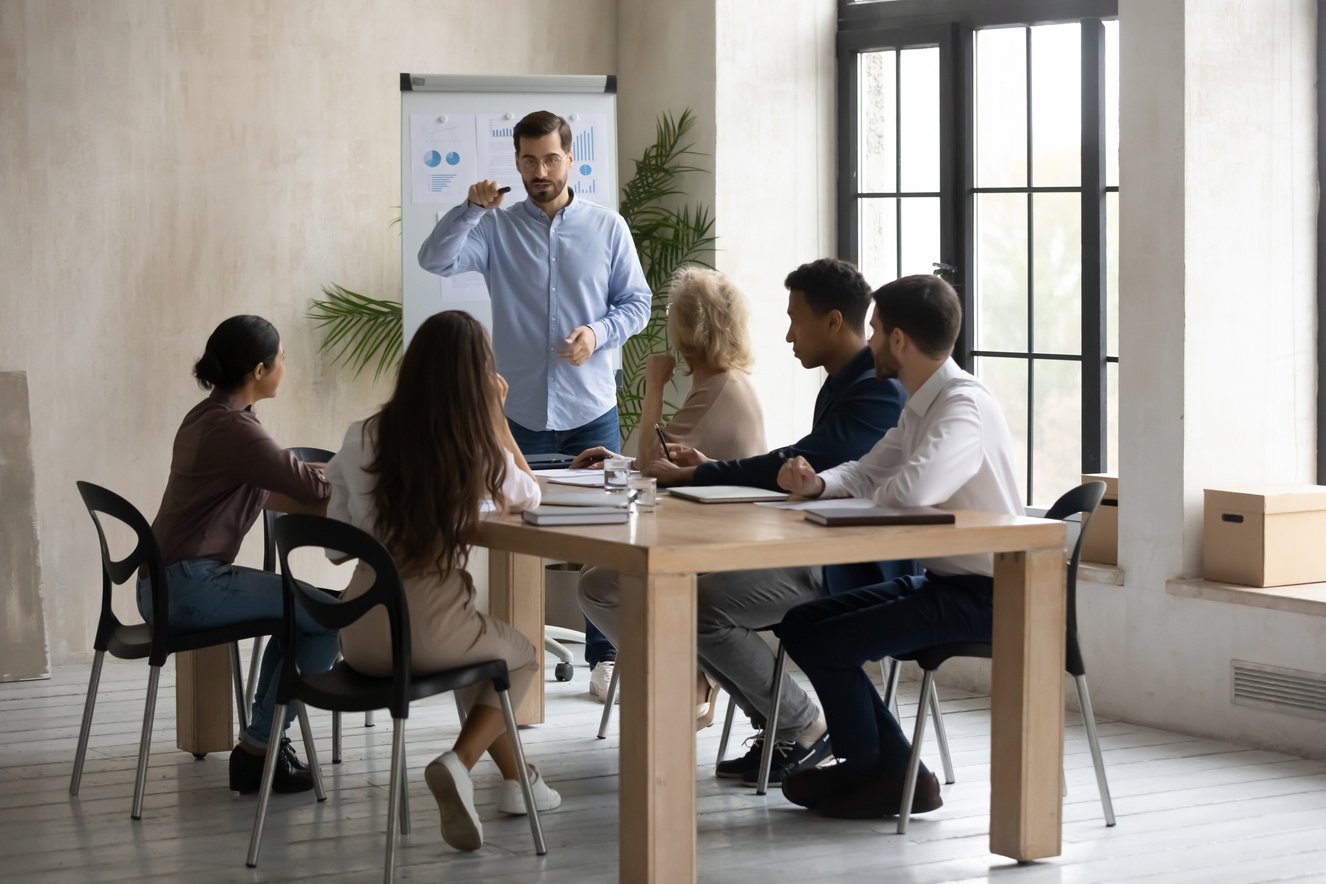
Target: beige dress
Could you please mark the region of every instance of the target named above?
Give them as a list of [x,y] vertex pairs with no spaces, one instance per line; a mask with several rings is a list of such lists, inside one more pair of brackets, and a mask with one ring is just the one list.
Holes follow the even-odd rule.
[[766,444],[762,410],[748,375],[743,371],[735,370],[719,373],[699,383],[694,383],[680,408],[665,428],[665,435],[669,441],[685,443],[714,460],[732,460],[763,454],[769,450]]
[[[435,570],[402,579],[410,621],[411,672],[426,673],[498,658],[506,661],[511,678],[510,700],[517,705],[535,679],[541,675],[539,653],[512,625],[475,610],[475,590],[469,574],[463,571],[443,574]],[[376,457],[373,434],[365,434],[362,420],[350,426],[340,450],[328,465],[326,473],[332,487],[327,514],[374,534],[377,513],[372,496],[375,478],[364,469]],[[390,676],[391,650],[386,613],[379,606],[339,633],[341,653],[348,665],[372,676]],[[537,481],[517,468],[508,452],[503,492],[511,511],[537,506],[541,497]],[[498,707],[497,695],[489,682],[458,691],[465,709],[476,703]],[[372,585],[373,571],[362,563],[357,568],[344,597],[349,600],[363,594]]]

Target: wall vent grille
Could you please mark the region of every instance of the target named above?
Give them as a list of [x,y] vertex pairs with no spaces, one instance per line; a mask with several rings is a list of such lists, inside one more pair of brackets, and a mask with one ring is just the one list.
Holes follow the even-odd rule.
[[1232,702],[1237,705],[1271,709],[1285,713],[1326,719],[1326,674],[1273,666],[1265,664],[1232,659],[1233,689]]

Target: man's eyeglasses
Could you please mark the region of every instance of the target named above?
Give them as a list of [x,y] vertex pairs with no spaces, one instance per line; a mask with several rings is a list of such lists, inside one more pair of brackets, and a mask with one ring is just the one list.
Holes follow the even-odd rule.
[[558,170],[566,160],[568,155],[559,153],[547,155],[541,158],[537,158],[530,156],[521,157],[518,161],[518,165],[522,171],[533,173],[541,171],[545,167],[551,171]]

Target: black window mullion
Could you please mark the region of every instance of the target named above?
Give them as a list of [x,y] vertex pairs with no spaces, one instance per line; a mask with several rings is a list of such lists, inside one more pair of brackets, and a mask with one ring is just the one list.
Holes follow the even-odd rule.
[[861,130],[858,95],[859,52],[851,48],[845,34],[840,31],[837,42],[838,92],[840,97],[837,183],[838,255],[858,266],[860,262],[859,247],[858,155]]
[[[895,60],[895,189],[899,192],[903,191],[902,178],[901,144],[902,138],[901,100],[902,85],[901,58],[903,50],[900,46],[894,53]],[[895,199],[895,279],[901,276],[902,228],[902,198]]]
[[953,193],[960,256],[955,277],[963,306],[960,333],[954,355],[959,365],[974,375],[975,323],[976,276],[975,197],[975,31],[968,27],[955,25],[955,84],[961,86],[961,114],[953,140],[955,173],[962,186]]
[[[1027,346],[1029,354],[1035,352],[1034,249],[1034,198],[1031,190],[1034,186],[1033,171],[1033,75],[1032,30],[1029,26],[1025,29],[1025,51],[1026,149],[1027,217]],[[1027,359],[1027,504],[1033,502],[1035,433],[1035,360]]]
[[1104,147],[1105,117],[1105,60],[1104,29],[1101,21],[1082,20],[1081,136],[1082,216],[1081,275],[1082,395],[1082,466],[1084,472],[1094,473],[1103,471],[1108,461],[1107,412],[1107,374],[1105,364],[1107,341],[1105,293],[1107,288],[1105,253],[1106,208],[1105,195],[1106,160]]

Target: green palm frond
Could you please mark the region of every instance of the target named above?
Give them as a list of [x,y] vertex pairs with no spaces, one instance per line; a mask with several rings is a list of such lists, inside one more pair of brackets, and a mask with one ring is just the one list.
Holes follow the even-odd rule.
[[376,363],[374,376],[375,380],[398,361],[403,344],[402,306],[400,302],[373,298],[350,290],[334,283],[321,287],[325,299],[313,299],[306,314],[320,328],[325,329],[320,351],[331,352],[335,363],[343,363],[353,367],[356,378],[371,364]]

